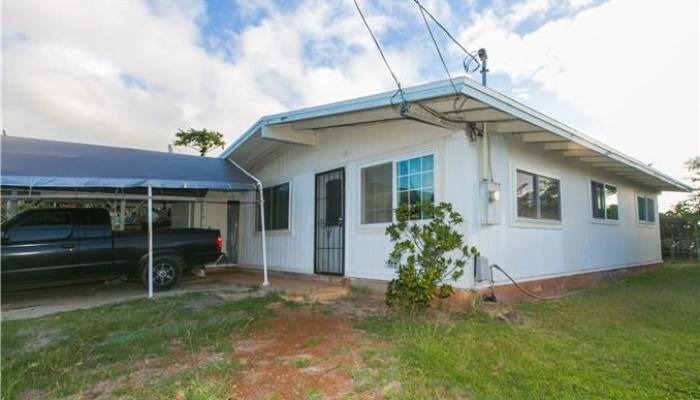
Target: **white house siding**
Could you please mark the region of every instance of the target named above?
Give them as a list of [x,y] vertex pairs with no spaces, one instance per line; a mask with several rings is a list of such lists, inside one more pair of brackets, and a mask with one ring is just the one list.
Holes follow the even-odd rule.
[[[335,129],[321,133],[318,147],[291,145],[268,159],[264,166],[252,171],[266,186],[286,182],[291,182],[291,217],[290,230],[268,232],[268,263],[272,269],[313,274],[314,225],[314,174],[344,166],[346,173],[346,241],[345,276],[389,280],[394,272],[384,266],[391,245],[384,233],[387,225],[360,225],[360,168],[388,160],[397,160],[427,153],[435,154],[435,201],[450,201],[465,218],[463,229],[470,244],[476,245],[484,255],[520,279],[532,279],[655,262],[661,260],[658,224],[646,225],[637,223],[635,193],[644,191],[612,176],[603,176],[582,164],[502,138],[493,138],[491,146],[494,179],[501,184],[500,225],[482,225],[480,209],[480,144],[471,141],[464,134],[413,122],[397,122]],[[560,224],[532,223],[518,221],[515,217],[513,179],[515,167],[559,179],[561,183],[562,220]],[[618,186],[621,218],[618,223],[599,223],[591,219],[590,178]],[[260,234],[254,232],[254,206],[241,207],[241,240],[239,260],[241,264],[261,265]],[[470,270],[458,284],[462,287],[474,287]],[[655,198],[655,193],[644,193]]]
[[[511,140],[495,139],[492,146],[494,150],[493,164],[495,179],[503,184],[501,205],[502,221],[501,225],[482,225],[470,224],[470,232],[479,232],[472,236],[483,254],[520,280],[526,280],[657,262],[661,260],[658,217],[655,224],[637,223],[636,192],[654,197],[656,206],[656,194],[647,192],[612,175],[603,175],[584,164],[529,147]],[[533,222],[522,222],[516,218],[514,178],[516,168],[560,179],[561,191],[561,223],[556,224]],[[612,184],[618,187],[619,217],[618,222],[606,222],[592,219],[590,180]]]

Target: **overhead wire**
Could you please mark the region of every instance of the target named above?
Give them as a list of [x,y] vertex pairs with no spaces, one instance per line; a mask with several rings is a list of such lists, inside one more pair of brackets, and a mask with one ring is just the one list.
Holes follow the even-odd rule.
[[[466,54],[463,64],[465,71],[469,74],[475,72],[481,65],[474,55],[470,52],[460,43],[456,39],[437,19],[430,11],[421,4],[419,0],[414,0],[415,4],[419,7],[421,14],[445,69],[457,96],[452,108],[459,109],[464,106],[464,100],[458,107],[457,102],[460,97],[460,93],[455,84],[450,73],[436,39],[429,24],[428,17],[448,36],[448,38],[453,42]],[[357,0],[353,0],[355,6],[385,65],[397,87],[397,91],[390,97],[390,106],[406,118],[416,118],[411,116],[406,112],[409,108],[404,91],[398,78],[387,59],[376,36],[372,30]],[[438,111],[431,107],[419,102],[412,102],[418,107],[433,116],[444,121],[457,124],[465,124],[467,131],[471,131],[472,136],[478,134],[478,127],[473,122],[463,118],[454,117]],[[395,101],[396,97],[400,97],[400,108],[396,110]],[[473,69],[468,66],[473,64],[477,65]]]
[[378,41],[366,19],[359,5],[357,0],[353,0],[356,8],[360,16],[376,47],[384,63],[392,77],[398,89],[396,93],[392,97],[392,103],[394,98],[398,95],[401,97],[402,109],[406,102],[401,84],[389,63]]
[[[440,29],[448,36],[450,40],[460,48],[466,55],[463,61],[463,65],[466,73],[470,74],[477,71],[481,65],[477,58],[473,53],[469,51],[456,39],[446,27],[440,23],[438,19],[425,7],[421,4],[419,0],[413,0],[416,5],[418,6],[422,13],[427,14]],[[468,67],[473,64],[476,65],[472,68]],[[469,59],[468,62],[465,60]]]
[[[446,74],[455,93],[455,98],[452,105],[454,111],[462,110],[468,98],[461,96],[456,86],[445,60],[437,40],[428,20],[428,17],[446,34],[448,38],[460,48],[466,55],[463,61],[463,66],[467,74],[473,73],[480,67],[480,63],[477,61],[475,56],[470,52],[460,43],[456,39],[446,27],[440,23],[436,17],[425,7],[421,4],[419,0],[413,0],[418,7],[420,13],[431,40]],[[452,123],[463,124],[469,124],[466,129],[472,131],[472,136],[476,133],[473,124],[466,119],[450,117],[424,104],[417,103],[423,110],[441,119]],[[471,63],[476,63],[476,67],[472,70],[470,68]]]
[[455,92],[455,96],[459,96],[459,92],[453,80],[449,70],[443,56],[439,46],[428,21],[425,10],[424,9],[417,0],[413,0],[418,4],[421,15],[427,30],[437,53],[447,76]]

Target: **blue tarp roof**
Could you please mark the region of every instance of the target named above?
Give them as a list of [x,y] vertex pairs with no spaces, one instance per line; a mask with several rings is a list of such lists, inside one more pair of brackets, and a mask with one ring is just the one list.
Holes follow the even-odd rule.
[[0,145],[1,154],[0,165],[1,169],[0,184],[4,186],[39,187],[95,187],[128,188],[138,187],[204,189],[234,191],[245,191],[255,189],[256,182],[241,169],[224,159],[133,149],[28,138],[2,135]]

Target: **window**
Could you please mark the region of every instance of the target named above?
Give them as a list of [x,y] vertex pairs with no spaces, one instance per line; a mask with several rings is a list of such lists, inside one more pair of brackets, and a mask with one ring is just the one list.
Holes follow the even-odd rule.
[[71,214],[68,212],[39,211],[32,214],[20,221],[9,229],[9,239],[13,242],[34,241],[55,240],[66,239],[72,234],[72,221]]
[[[433,155],[429,155],[396,162],[396,187],[398,203],[397,206],[408,204],[412,206],[424,203],[434,204],[434,159]],[[419,219],[427,219],[433,217],[422,212],[422,214],[415,217]]]
[[[289,230],[290,188],[290,183],[285,183],[279,185],[263,188],[265,223],[265,230]],[[260,217],[259,202],[256,202],[256,231],[261,231]],[[259,191],[257,199],[259,201]]]
[[361,208],[362,212],[361,217],[362,224],[379,223],[387,223],[392,221],[392,162],[382,164],[361,169]]
[[655,200],[653,198],[645,196],[637,196],[637,202],[638,220],[641,222],[654,223],[656,214]]
[[516,179],[517,216],[523,218],[550,220],[561,220],[560,205],[560,184],[559,180],[542,176],[520,170],[516,170]]
[[111,223],[108,214],[102,210],[98,209],[87,209],[81,211],[81,220],[80,224],[82,229],[82,237],[85,239],[90,239],[111,238]]
[[592,211],[593,218],[611,220],[618,220],[618,202],[617,189],[614,185],[604,184],[599,182],[591,181]]
[[[366,167],[361,169],[361,224],[390,223],[393,219],[394,195],[396,199],[396,207],[406,204],[415,205],[422,203],[434,203],[435,197],[434,172],[434,154]],[[422,215],[416,215],[415,219],[428,219],[433,216],[422,213]],[[392,183],[394,170],[396,179]]]

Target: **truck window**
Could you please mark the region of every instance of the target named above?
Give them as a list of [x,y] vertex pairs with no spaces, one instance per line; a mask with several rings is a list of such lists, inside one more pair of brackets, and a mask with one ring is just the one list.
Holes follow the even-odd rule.
[[83,210],[81,223],[82,227],[82,237],[86,239],[106,238],[110,237],[111,231],[111,224],[108,215],[104,210]]
[[55,240],[59,240],[68,238],[72,231],[72,218],[70,212],[37,212],[19,222],[8,231],[10,241],[15,242]]

